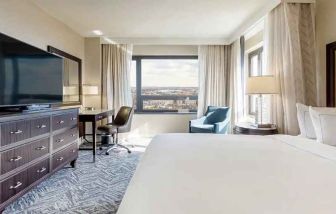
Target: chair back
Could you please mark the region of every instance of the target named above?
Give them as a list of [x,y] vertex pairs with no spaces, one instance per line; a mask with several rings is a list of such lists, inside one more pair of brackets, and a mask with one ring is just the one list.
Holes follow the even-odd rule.
[[112,123],[113,125],[122,126],[119,131],[122,132],[127,132],[131,130],[131,125],[134,112],[134,109],[131,107],[126,106],[122,106],[118,112],[115,118]]
[[230,116],[230,108],[228,107],[221,107],[209,106],[207,111],[206,114],[206,118],[204,122],[204,124],[212,124],[220,122],[222,122],[227,118]]

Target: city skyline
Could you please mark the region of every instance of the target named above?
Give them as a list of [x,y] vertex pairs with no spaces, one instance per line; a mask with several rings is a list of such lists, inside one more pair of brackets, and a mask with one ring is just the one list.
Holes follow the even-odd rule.
[[[142,87],[198,87],[198,60],[194,59],[142,59]],[[131,83],[131,87],[136,87],[136,71],[135,60],[132,64]]]

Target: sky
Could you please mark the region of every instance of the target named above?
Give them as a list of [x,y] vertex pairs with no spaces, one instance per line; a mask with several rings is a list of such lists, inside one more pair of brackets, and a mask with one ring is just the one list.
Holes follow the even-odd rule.
[[[198,87],[198,59],[142,59],[142,87]],[[134,60],[132,66],[131,83],[131,87],[136,87],[136,74],[135,65]]]

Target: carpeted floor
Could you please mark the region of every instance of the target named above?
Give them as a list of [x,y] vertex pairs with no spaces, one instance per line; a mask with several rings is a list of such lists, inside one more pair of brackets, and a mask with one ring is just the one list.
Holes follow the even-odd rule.
[[76,168],[65,168],[56,173],[5,209],[4,214],[26,213],[43,214],[69,213],[84,214],[94,214],[116,213],[129,182],[135,170],[142,152],[135,151],[130,154],[124,151],[118,152],[111,152],[109,156],[102,155],[98,155],[96,159],[96,163],[92,163],[92,151],[80,151],[80,153]]

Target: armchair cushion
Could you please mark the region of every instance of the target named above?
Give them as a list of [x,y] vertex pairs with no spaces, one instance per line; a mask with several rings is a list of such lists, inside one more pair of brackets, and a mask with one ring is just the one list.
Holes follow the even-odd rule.
[[224,121],[228,116],[229,107],[224,107],[222,108],[218,108],[212,112],[210,113],[206,116],[206,120],[204,122],[207,124],[213,124]]

